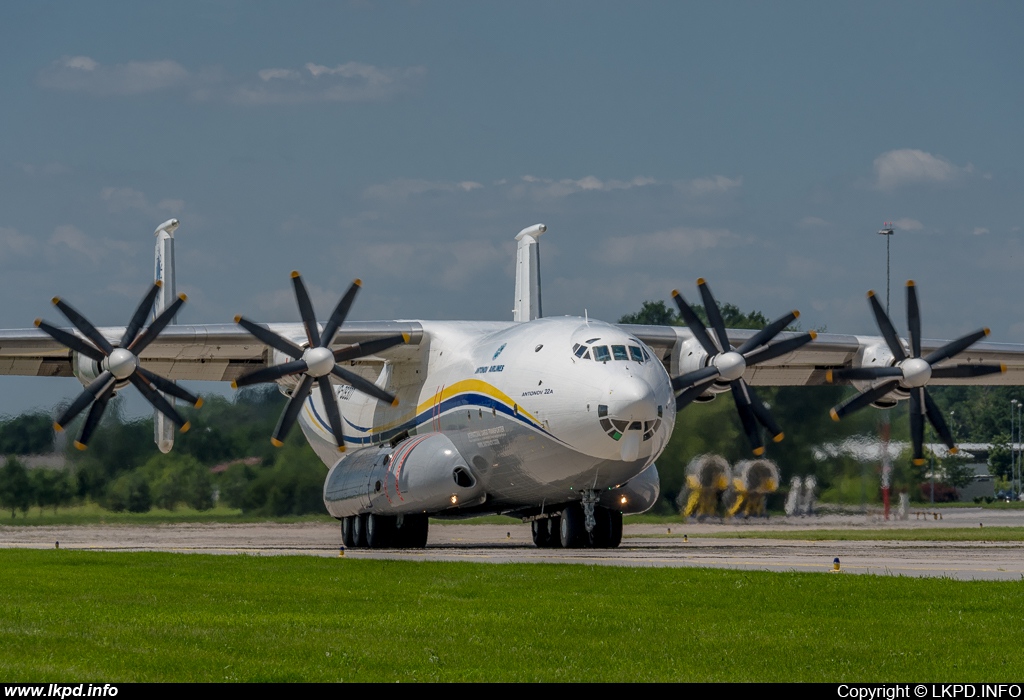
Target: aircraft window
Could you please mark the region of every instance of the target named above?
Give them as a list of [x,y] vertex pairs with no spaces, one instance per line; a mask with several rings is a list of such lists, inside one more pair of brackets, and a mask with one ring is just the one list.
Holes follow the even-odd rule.
[[586,341],[584,342],[588,345],[593,343],[598,340],[600,340],[600,338],[593,338]]
[[587,353],[587,348],[584,346],[577,346],[575,350],[575,355],[580,358],[583,358]]
[[601,418],[608,416],[608,405],[598,405],[598,416]]
[[647,350],[642,348],[643,354],[645,358],[645,359],[650,360],[651,358]]
[[628,360],[629,358],[625,345],[613,345],[611,347],[613,354],[615,360]]
[[594,356],[595,361],[604,362],[611,360],[611,356],[608,350],[608,346],[596,346],[592,348]]
[[635,361],[642,363],[644,360],[644,358],[640,348],[636,346],[629,346],[629,350],[631,358]]

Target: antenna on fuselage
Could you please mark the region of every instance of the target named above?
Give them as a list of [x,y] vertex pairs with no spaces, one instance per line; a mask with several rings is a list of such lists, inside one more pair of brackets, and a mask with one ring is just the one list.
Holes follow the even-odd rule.
[[515,322],[525,322],[542,317],[540,269],[538,237],[548,229],[545,224],[536,224],[520,231],[515,238],[518,243],[517,250],[515,300],[513,312]]

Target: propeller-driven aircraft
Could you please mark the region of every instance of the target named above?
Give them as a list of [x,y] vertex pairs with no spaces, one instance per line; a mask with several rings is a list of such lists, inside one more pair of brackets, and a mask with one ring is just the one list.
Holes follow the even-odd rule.
[[173,404],[178,399],[198,407],[202,400],[174,383],[178,380],[228,381],[237,387],[273,381],[289,399],[270,441],[279,446],[296,423],[327,468],[323,498],[329,514],[340,520],[343,542],[350,547],[422,547],[427,543],[428,517],[455,518],[495,512],[531,521],[537,547],[615,547],[621,542],[623,514],[644,512],[660,495],[656,460],[672,435],[676,413],[691,403],[730,391],[754,455],[764,453],[761,426],[775,442],[784,435],[753,387],[851,382],[862,392],[832,410],[835,420],[866,406],[887,407],[909,398],[915,459],[922,459],[925,418],[952,449],[954,440],[924,386],[955,383],[1024,384],[1024,346],[979,341],[989,333],[985,329],[951,342],[922,340],[916,288],[908,282],[909,344],[901,339],[872,293],[868,297],[882,337],[788,332],[798,313],[786,313],[760,331],[726,329],[707,281],[698,280],[698,290],[710,323],[710,331],[678,291],[672,294],[687,327],[618,325],[581,317],[542,317],[538,245],[546,226],[538,224],[518,233],[514,318],[511,322],[425,321],[345,322],[361,284],[356,279],[324,323],[318,322],[300,273],[290,273],[302,323],[264,324],[239,315],[234,324],[175,325],[172,320],[186,298],[175,293],[172,219],[157,228],[156,279],[125,328],[97,328],[62,298],[53,302],[74,328],[65,329],[39,319],[35,329],[0,331],[0,374],[77,377],[86,388],[55,421],[60,430],[89,408],[75,446],[85,449],[112,394],[131,384],[155,407],[155,441],[165,453],[173,446],[174,429],[190,428]]

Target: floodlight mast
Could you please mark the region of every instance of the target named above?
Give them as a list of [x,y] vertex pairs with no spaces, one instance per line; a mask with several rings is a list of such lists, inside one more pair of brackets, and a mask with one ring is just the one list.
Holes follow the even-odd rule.
[[890,222],[884,222],[882,229],[877,234],[886,236],[886,248],[887,252],[886,261],[886,314],[889,315],[890,289],[890,244],[891,236],[894,235],[894,230]]

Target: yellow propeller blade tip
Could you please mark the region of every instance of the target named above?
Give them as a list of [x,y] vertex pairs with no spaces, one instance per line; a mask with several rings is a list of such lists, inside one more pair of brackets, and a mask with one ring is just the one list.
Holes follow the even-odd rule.
[[290,275],[292,279],[299,277],[300,277],[300,273],[298,271],[294,270],[293,270]]
[[61,301],[60,297],[56,296],[51,300],[54,305],[56,305]]
[[358,287],[362,287],[362,283],[361,279],[357,278],[352,283]]
[[337,446],[337,450],[339,453],[343,453],[347,450],[346,449],[344,445],[341,445]]
[[162,280],[155,280],[154,284],[155,284],[156,287],[161,288],[162,288],[163,284]]
[[411,342],[411,336],[409,333],[403,332],[402,335],[403,338],[403,342],[407,344]]
[[765,448],[763,447],[758,447],[753,450],[753,454],[756,456],[761,456],[765,453]]
[[875,292],[873,290],[869,290],[867,294],[867,295],[869,298],[875,296]]
[[203,403],[203,399],[201,397],[197,397],[197,399],[194,405],[194,408],[198,409],[202,407]]
[[956,454],[959,452],[959,448],[955,446],[949,449],[950,454]]
[[56,433],[57,432],[63,432],[64,430],[63,426],[62,426],[58,423],[54,422],[52,426]]
[[678,290],[674,289],[673,289],[671,293],[671,296],[674,298],[679,296],[680,294]]
[[926,460],[924,459],[914,459],[913,462],[914,466],[922,466],[926,464]]
[[836,410],[833,408],[834,409],[830,409],[830,415],[833,421],[839,422],[840,418]]
[[698,286],[705,285],[706,283],[705,279],[703,278],[698,278],[697,283]]
[[236,315],[234,318],[234,322],[237,323],[239,323],[242,318],[242,315]]
[[797,310],[793,310],[792,313],[794,317],[795,318],[799,318],[800,314],[801,313]]
[[991,332],[989,328],[985,328],[983,329],[985,336],[991,335],[990,334]]
[[238,386],[237,381],[232,381],[231,384],[231,388],[234,389],[238,389]]
[[780,433],[773,437],[773,441],[777,443],[782,441],[785,437],[784,433],[780,432]]
[[812,340],[816,339],[818,335],[819,334],[815,331],[809,331],[809,334]]
[[181,426],[180,431],[182,433],[186,433],[191,428],[191,424],[188,420]]
[[397,407],[395,406],[399,405],[399,400],[396,396],[395,398],[390,405],[393,407]]
[[1007,372],[1007,365],[1003,363],[1000,364],[1000,369],[1001,373],[1003,373]]
[[34,325],[35,327],[39,327],[41,325],[42,321],[42,319],[40,318],[36,318],[34,321]]
[[831,370],[827,370],[825,378],[827,383],[833,383],[833,371]]
[[76,440],[73,444],[74,444],[75,448],[79,450],[80,451],[84,451],[87,449],[87,445],[80,442]]
[[178,295],[178,297],[182,302],[186,302],[188,298],[186,294],[183,293]]
[[915,285],[914,281],[912,280],[908,280],[906,284],[907,287],[914,287]]
[[277,439],[272,437],[271,439],[271,443],[274,447],[278,447],[279,448],[283,446],[283,442]]

